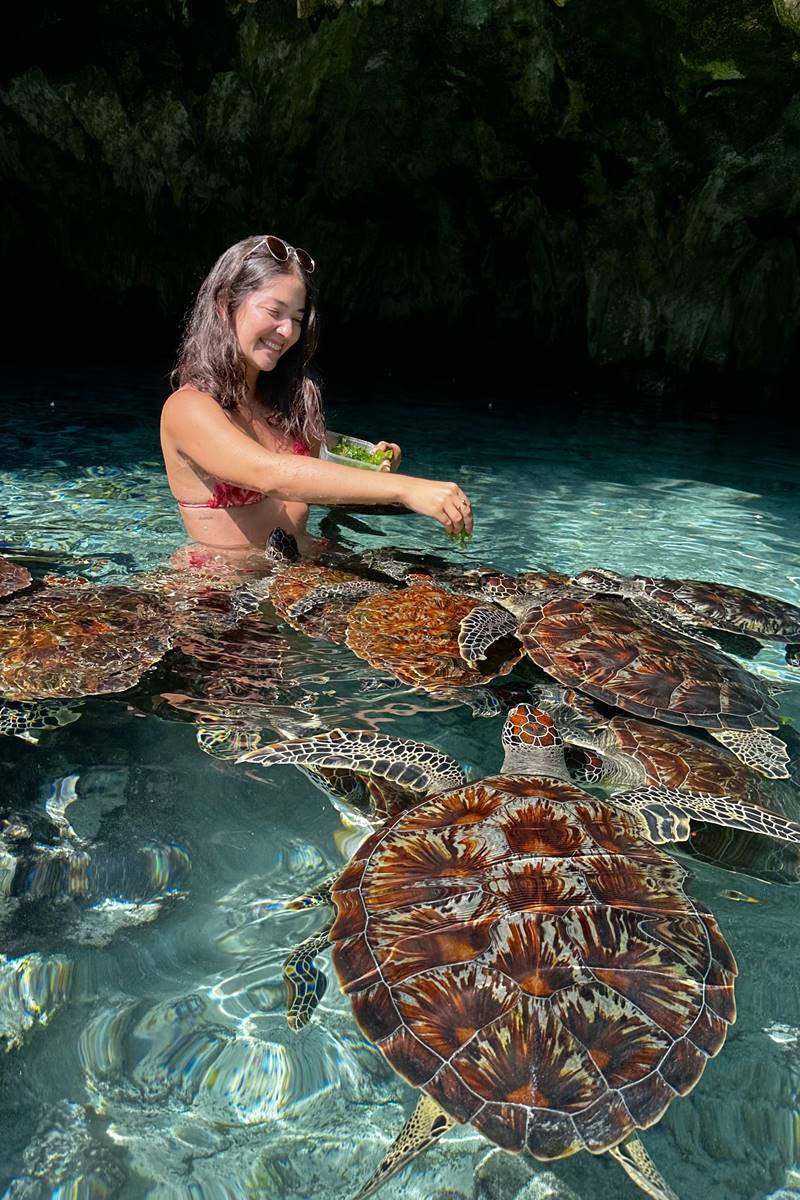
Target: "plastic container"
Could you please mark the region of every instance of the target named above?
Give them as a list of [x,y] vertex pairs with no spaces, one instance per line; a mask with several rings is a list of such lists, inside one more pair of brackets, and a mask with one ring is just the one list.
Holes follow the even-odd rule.
[[382,464],[374,464],[333,453],[332,449],[343,436],[353,443],[365,449],[372,454],[376,448],[376,444],[369,441],[329,430],[326,435],[325,443],[320,448],[320,459],[337,463],[348,466],[361,468],[372,471],[378,471]]

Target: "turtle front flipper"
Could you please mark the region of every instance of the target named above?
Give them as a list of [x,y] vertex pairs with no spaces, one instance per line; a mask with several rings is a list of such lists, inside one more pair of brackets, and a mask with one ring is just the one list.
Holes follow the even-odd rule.
[[632,1136],[624,1143],[612,1148],[608,1152],[622,1167],[633,1182],[654,1200],[679,1200],[678,1196],[669,1186],[650,1157],[638,1136]]
[[41,735],[78,720],[82,711],[82,704],[75,700],[62,701],[52,700],[25,702],[2,700],[0,704],[0,735],[13,736],[37,745]]
[[485,659],[491,646],[502,638],[513,636],[516,632],[517,622],[513,615],[499,607],[479,605],[472,609],[460,622],[458,641],[459,649],[464,660],[469,665],[474,666],[477,662]]
[[327,989],[327,976],[314,964],[314,958],[330,946],[330,931],[334,919],[332,915],[323,928],[300,943],[284,962],[283,975],[287,993],[287,1022],[294,1031],[298,1031],[307,1024]]
[[367,1200],[394,1174],[454,1126],[456,1122],[429,1096],[422,1092],[413,1113],[371,1177],[352,1200]]
[[770,778],[789,778],[787,765],[789,758],[786,746],[781,740],[764,729],[759,728],[744,731],[725,729],[709,729],[708,732],[746,765]]
[[464,773],[456,760],[433,747],[407,739],[403,739],[369,731],[348,731],[335,729],[312,737],[277,742],[242,756],[238,763],[289,764],[304,767],[350,769],[388,781],[408,794],[409,801],[451,787],[461,787],[465,782]]
[[656,601],[644,598],[626,596],[628,602],[638,611],[648,619],[662,627],[719,650],[721,647],[719,642],[708,634],[701,632],[693,621],[674,609]]
[[330,603],[349,601],[353,604],[371,595],[378,594],[387,591],[387,584],[366,580],[354,580],[350,582],[344,582],[325,584],[310,590],[287,608],[287,616],[293,620],[297,620],[307,615],[315,609]]
[[654,843],[688,840],[690,833],[690,819],[694,818],[713,824],[755,833],[790,842],[800,842],[800,825],[777,812],[727,796],[655,787],[628,790],[612,794],[612,801],[637,812],[647,828],[645,835]]

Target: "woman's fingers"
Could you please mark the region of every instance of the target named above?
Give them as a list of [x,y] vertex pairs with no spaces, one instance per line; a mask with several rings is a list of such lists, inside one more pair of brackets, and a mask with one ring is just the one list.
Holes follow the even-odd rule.
[[403,455],[398,444],[382,440],[375,444],[378,451],[390,450],[392,454],[391,460],[386,460],[386,464],[382,465],[381,469],[395,471],[399,465]]
[[448,533],[472,532],[473,526],[471,506],[468,499],[458,485],[452,482],[439,482],[403,477],[408,489],[407,496],[403,502],[415,511],[434,519],[444,526]]

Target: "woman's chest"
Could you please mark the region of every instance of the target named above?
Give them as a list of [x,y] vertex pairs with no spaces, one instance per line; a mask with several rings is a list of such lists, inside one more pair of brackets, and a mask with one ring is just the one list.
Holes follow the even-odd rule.
[[240,413],[228,413],[229,418],[234,425],[267,450],[277,453],[291,453],[293,444],[291,437],[264,416],[257,413],[244,414]]

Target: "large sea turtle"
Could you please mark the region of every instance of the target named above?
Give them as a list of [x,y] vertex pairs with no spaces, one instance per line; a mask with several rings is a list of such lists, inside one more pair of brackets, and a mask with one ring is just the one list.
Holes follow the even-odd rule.
[[594,596],[578,588],[562,587],[531,592],[514,577],[500,574],[481,579],[480,594],[494,603],[476,605],[460,623],[459,644],[466,662],[480,662],[497,639],[515,633],[536,665],[565,686],[587,692],[593,698],[640,716],[678,725],[701,727],[749,766],[770,777],[786,778],[788,755],[784,743],[768,731],[778,727],[775,685],[752,675],[719,651],[655,624],[632,609],[624,599],[612,596]]
[[505,1150],[527,1150],[543,1161],[585,1150],[611,1153],[652,1198],[673,1197],[634,1133],[656,1122],[673,1099],[694,1087],[709,1057],[719,1052],[734,1014],[735,961],[711,914],[685,894],[683,868],[642,839],[634,815],[600,802],[569,782],[561,742],[550,716],[522,704],[510,712],[502,733],[505,757],[501,773],[467,784],[457,762],[429,746],[376,733],[336,731],[259,750],[242,761],[353,769],[406,790],[410,805],[365,841],[332,885],[297,899],[296,907],[331,900],[337,912],[332,927],[307,940],[286,963],[293,1025],[306,1022],[322,991],[314,957],[331,941],[337,973],[362,1030],[400,1075],[423,1093],[415,1112],[357,1199],[371,1195],[389,1176],[456,1123],[469,1123]]
[[800,665],[800,607],[789,602],[733,585],[715,582],[647,576],[625,576],[606,569],[590,569],[574,577],[574,582],[593,591],[623,596],[652,620],[701,640],[710,640],[701,631],[709,628],[747,635],[760,640],[776,640],[786,644],[786,660],[793,665]]

